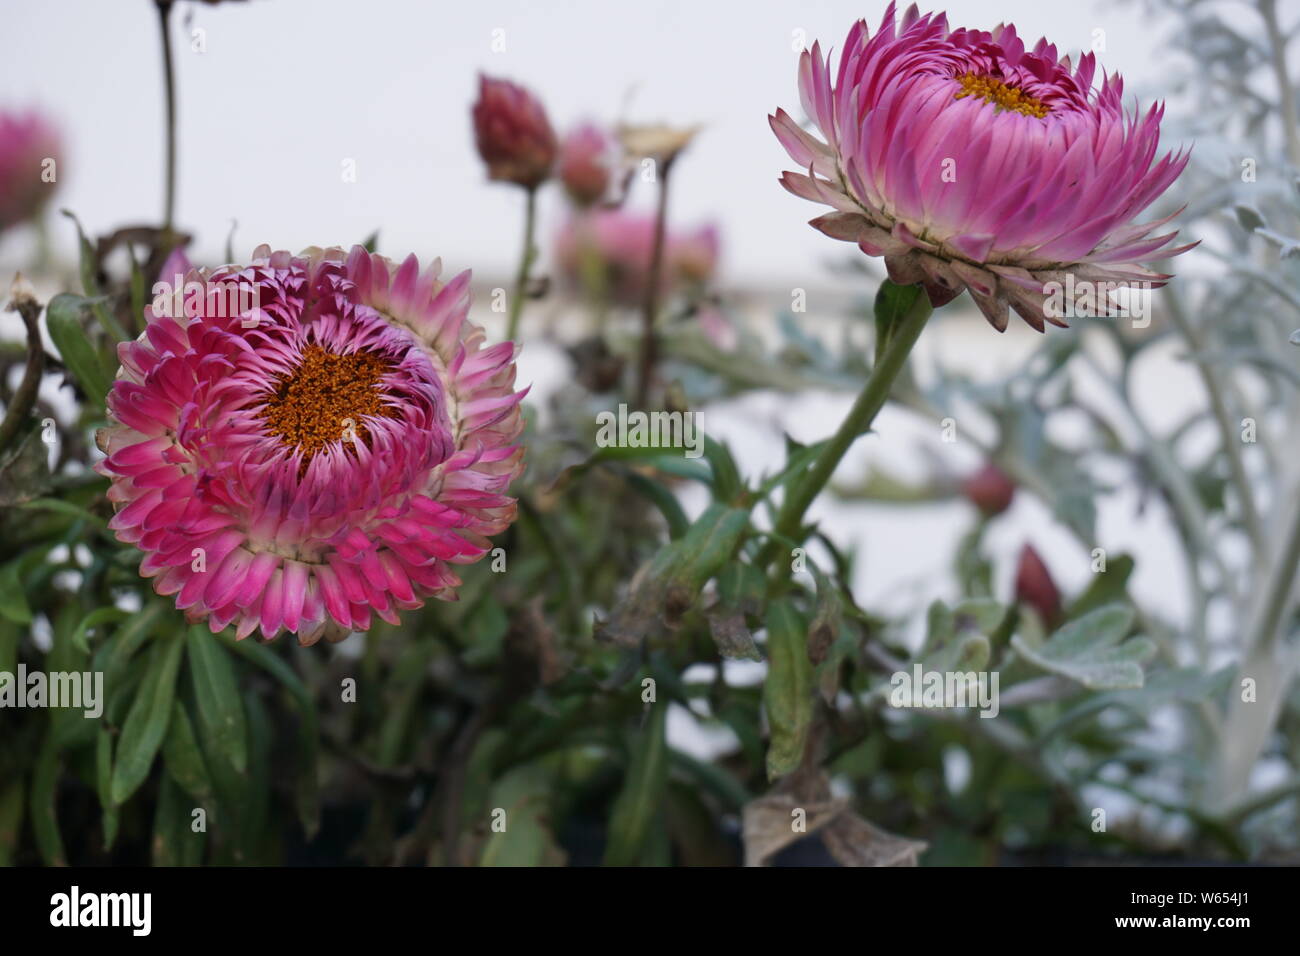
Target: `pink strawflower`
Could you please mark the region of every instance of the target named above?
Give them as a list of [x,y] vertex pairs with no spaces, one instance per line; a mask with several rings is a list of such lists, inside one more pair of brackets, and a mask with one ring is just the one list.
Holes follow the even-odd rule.
[[[654,244],[655,220],[654,216],[618,209],[600,209],[575,217],[564,225],[555,238],[555,254],[559,270],[572,285],[586,288],[619,305],[635,306],[641,304],[648,284]],[[689,231],[669,232],[665,237],[661,279],[665,291],[676,287],[706,284],[715,272],[719,255],[719,239],[716,227],[710,224]]]
[[608,194],[613,174],[615,148],[612,138],[599,126],[588,123],[578,126],[565,136],[559,147],[558,174],[569,196],[575,204],[584,207],[599,203]]
[[25,113],[0,112],[0,232],[34,218],[57,187],[61,149],[58,134],[50,123],[39,113],[33,111]]
[[794,161],[808,173],[785,172],[782,183],[791,193],[836,209],[811,224],[834,238],[856,242],[867,255],[883,256],[891,278],[903,284],[925,283],[941,301],[967,288],[992,326],[1005,330],[1009,306],[1040,332],[1045,321],[1065,325],[1045,304],[1047,283],[1102,283],[1163,285],[1170,276],[1145,268],[1139,260],[1177,255],[1192,246],[1164,249],[1177,232],[1149,236],[1172,217],[1136,225],[1129,222],[1166,190],[1187,164],[1187,153],[1157,157],[1162,104],[1142,114],[1124,114],[1121,77],[1110,74],[1094,89],[1095,56],[1087,53],[1074,65],[1043,39],[1028,51],[1012,25],[988,31],[949,28],[944,14],[920,16],[913,5],[897,20],[892,2],[875,36],[861,20],[850,29],[834,78],[818,44],[800,57],[799,82],[802,108],[821,133],[821,139],[801,129],[782,109],[770,118],[772,128]]
[[488,169],[490,179],[513,182],[527,188],[535,188],[549,178],[557,153],[556,137],[542,105],[527,89],[511,82],[480,75],[479,97],[471,110],[477,148]]
[[193,621],[205,620],[214,633],[234,623],[238,639],[259,628],[267,640],[286,630],[305,644],[369,628],[373,615],[397,624],[399,610],[419,608],[426,598],[454,599],[459,580],[451,565],[476,562],[516,513],[506,488],[522,469],[520,393],[515,391],[514,344],[484,346],[484,331],[467,321],[469,272],[441,283],[438,260],[422,273],[414,255],[398,265],[362,249],[310,249],[297,257],[261,246],[250,265],[188,271],[180,310],[165,287],[156,287],[144,335],[118,347],[122,367],[108,399],[111,423],[97,438],[107,457],[95,467],[111,478],[112,530],[145,553],[140,570]]

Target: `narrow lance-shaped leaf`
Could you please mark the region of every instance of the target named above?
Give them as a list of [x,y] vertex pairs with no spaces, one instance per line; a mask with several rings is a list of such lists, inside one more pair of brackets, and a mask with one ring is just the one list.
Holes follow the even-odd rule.
[[120,805],[143,783],[162,744],[171,715],[176,683],[183,647],[179,639],[173,638],[156,643],[150,653],[149,665],[126,718],[119,744],[110,788],[112,803]]
[[202,624],[187,629],[185,641],[198,710],[199,724],[214,749],[226,758],[237,772],[242,773],[247,769],[246,723],[244,711],[229,654],[216,637]]
[[173,703],[173,711],[163,746],[164,765],[175,782],[192,797],[201,802],[209,801],[212,793],[211,783],[192,723],[183,704],[178,700]]
[[813,711],[812,683],[813,671],[808,655],[806,630],[796,608],[789,599],[778,599],[769,606],[767,617],[767,639],[768,671],[764,685],[763,697],[771,735],[767,758],[768,779],[774,779],[790,772],[798,766],[803,755],[812,721]]
[[633,865],[639,861],[649,836],[655,817],[662,805],[667,778],[668,752],[666,726],[667,702],[652,703],[648,721],[635,737],[631,750],[631,759],[622,789],[612,809],[604,863],[613,866]]
[[57,819],[57,787],[61,763],[59,751],[51,735],[47,735],[39,753],[32,777],[30,802],[32,826],[39,852],[47,865],[63,865],[66,857]]
[[96,740],[96,790],[101,806],[101,816],[105,851],[110,850],[115,842],[119,823],[119,815],[117,805],[112,801],[111,787],[113,763],[112,759],[113,739],[109,731],[101,727],[98,732]]

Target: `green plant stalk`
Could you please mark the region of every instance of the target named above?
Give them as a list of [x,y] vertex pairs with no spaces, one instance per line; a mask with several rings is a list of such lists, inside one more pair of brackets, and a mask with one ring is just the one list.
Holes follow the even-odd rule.
[[517,335],[524,302],[526,297],[530,270],[536,254],[534,239],[536,216],[536,187],[527,187],[526,192],[526,206],[523,247],[516,276],[513,298],[511,298],[506,338],[511,341],[515,340]]
[[923,289],[890,336],[889,342],[858,397],[837,431],[827,442],[807,473],[791,485],[778,513],[773,537],[760,555],[759,566],[770,564],[775,559],[780,539],[802,540],[800,533],[805,512],[829,481],[842,459],[856,439],[869,430],[876,416],[887,401],[892,385],[903,368],[910,353],[933,310]]

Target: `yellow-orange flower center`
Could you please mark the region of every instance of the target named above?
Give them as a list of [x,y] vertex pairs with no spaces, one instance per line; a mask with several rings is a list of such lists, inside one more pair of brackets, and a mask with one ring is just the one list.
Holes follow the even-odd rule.
[[958,100],[968,96],[976,96],[1000,110],[1006,110],[1040,118],[1045,118],[1050,111],[1048,106],[1019,87],[1012,86],[992,76],[967,73],[957,78],[962,90],[953,97]]
[[374,353],[360,351],[347,354],[332,354],[316,344],[304,348],[301,364],[292,372],[279,378],[259,416],[286,446],[301,448],[305,462],[330,443],[341,440],[346,443],[369,440],[369,434],[363,422],[363,416],[396,417],[395,409],[383,404],[382,375],[392,367],[386,359]]

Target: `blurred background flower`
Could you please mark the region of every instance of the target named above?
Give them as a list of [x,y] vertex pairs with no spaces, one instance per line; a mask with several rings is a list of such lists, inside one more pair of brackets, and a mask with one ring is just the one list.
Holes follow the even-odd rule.
[[35,218],[52,196],[58,184],[59,163],[62,157],[60,138],[50,120],[42,113],[31,110],[24,112],[0,111],[0,232]]

